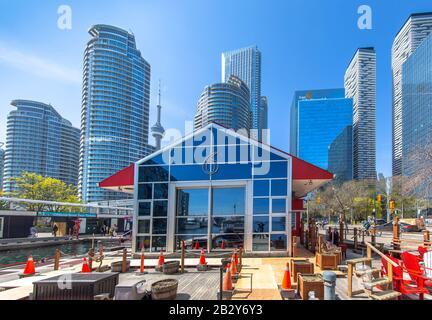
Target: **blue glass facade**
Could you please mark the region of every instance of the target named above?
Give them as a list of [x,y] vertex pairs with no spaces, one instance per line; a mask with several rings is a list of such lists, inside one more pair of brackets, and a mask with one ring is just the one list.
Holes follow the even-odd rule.
[[329,147],[328,154],[328,170],[336,176],[336,180],[341,183],[352,180],[353,178],[353,152],[352,143],[353,139],[352,126],[347,126],[336,138]]
[[251,141],[219,126],[213,124],[195,132],[193,136],[163,149],[137,163],[136,172],[135,197],[137,212],[134,234],[134,251],[143,247],[148,251],[156,252],[162,249],[174,251],[179,249],[180,241],[184,241],[188,249],[203,248],[209,250],[231,249],[242,246],[248,250],[269,252],[270,251],[289,251],[288,240],[290,236],[291,178],[291,157]]
[[414,159],[413,156],[418,150],[431,145],[432,141],[432,36],[429,36],[406,61],[402,68],[403,72],[402,81],[403,85],[402,90],[403,101],[402,106],[402,137],[403,144],[402,173],[405,177],[414,175],[425,168],[430,166],[430,158],[423,161],[419,159]]
[[4,171],[4,191],[9,192],[14,191],[14,186],[12,182],[8,181],[10,178],[19,176],[23,171],[32,172],[42,175],[62,180],[68,184],[77,185],[78,179],[79,129],[73,127],[70,122],[61,117],[59,113],[50,105],[34,101],[22,100],[15,100],[10,103],[17,109],[10,112],[7,121],[7,130]]
[[84,201],[93,202],[123,198],[124,194],[116,193],[99,188],[98,183],[116,172],[147,155],[149,150],[148,143],[149,118],[150,80],[150,65],[143,59],[139,50],[137,50],[134,36],[126,31],[112,26],[102,25],[97,25],[90,28],[89,32],[92,37],[86,47],[84,57],[83,96],[81,119],[81,139],[79,188],[80,196]]
[[3,178],[4,162],[5,153],[3,149],[1,147],[0,149],[0,192],[3,188]]
[[345,99],[344,89],[332,89],[328,90],[318,90],[302,91],[296,92],[291,109],[291,153],[296,156],[321,168],[328,169],[328,148],[337,136],[341,134],[346,127],[352,125],[353,114],[352,107],[353,104],[352,99]]

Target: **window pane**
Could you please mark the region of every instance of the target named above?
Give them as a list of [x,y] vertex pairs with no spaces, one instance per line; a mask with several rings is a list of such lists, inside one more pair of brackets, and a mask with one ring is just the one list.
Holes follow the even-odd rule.
[[286,213],[286,200],[284,199],[273,199],[272,202],[272,212],[275,213]]
[[141,216],[150,216],[151,214],[151,202],[140,202],[139,205],[139,210],[138,215]]
[[182,190],[178,190],[177,195],[177,216],[208,216],[208,189],[184,189]]
[[271,235],[271,243],[270,243],[272,252],[273,251],[283,251],[287,250],[287,236],[285,235]]
[[254,167],[254,176],[257,178],[287,178],[288,174],[288,163],[286,162],[262,162],[264,163],[256,164]]
[[152,184],[139,184],[138,187],[138,199],[141,200],[148,200],[152,199]]
[[206,249],[207,247],[207,235],[185,235],[183,236],[176,236],[176,246],[177,250],[181,250],[181,240],[185,241],[185,245],[187,250],[192,250],[196,248],[198,241],[198,248],[201,249]]
[[153,204],[153,216],[158,217],[166,217],[167,215],[167,211],[168,201],[154,201]]
[[262,234],[258,235],[253,235],[253,251],[269,251],[269,235],[267,234]]
[[286,229],[286,221],[285,217],[273,217],[272,220],[272,230],[273,232],[277,232],[279,231],[284,232]]
[[216,188],[212,190],[213,196],[213,212],[212,210],[214,216],[237,215],[245,215],[245,188]]
[[217,172],[210,178],[213,180],[220,180],[241,179],[250,179],[252,175],[252,166],[249,164],[240,164],[236,163],[238,164],[219,164],[217,167]]
[[254,215],[268,215],[269,213],[269,199],[267,198],[263,199],[254,199],[254,207],[253,209]]
[[227,249],[239,248],[244,246],[244,235],[242,234],[227,234],[223,235],[217,235],[213,236],[212,241],[212,249],[222,249],[222,242],[223,244],[226,250]]
[[287,180],[272,180],[271,184],[273,185],[271,186],[272,192],[272,196],[287,196],[287,190],[288,184]]
[[152,233],[155,234],[166,234],[167,232],[167,219],[154,218],[153,221],[153,226]]
[[150,220],[138,220],[138,234],[148,234],[150,231]]
[[136,240],[136,252],[140,252],[142,247],[144,247],[144,251],[148,252],[150,249],[150,236],[145,236],[143,237],[137,237]]
[[158,252],[161,250],[167,249],[166,248],[166,236],[153,236],[152,239],[152,252]]
[[254,183],[254,196],[269,196],[269,181],[267,180],[255,180]]
[[258,216],[253,218],[253,232],[256,233],[260,233],[269,232],[269,217],[260,217]]
[[161,182],[168,181],[168,177],[169,177],[168,173],[169,167],[167,166],[141,166],[139,169],[139,182],[156,182],[160,181]]
[[156,183],[158,184],[154,184],[154,199],[168,199],[168,184],[162,184]]
[[208,226],[208,219],[207,217],[203,217],[201,218],[179,218],[177,219],[177,223],[176,234],[182,235],[201,234],[207,234]]
[[210,179],[209,175],[204,172],[202,168],[202,165],[173,165],[175,166],[171,166],[171,180],[174,181],[189,181],[208,180]]
[[226,233],[239,233],[244,234],[244,217],[233,217],[229,218],[229,217],[224,218],[220,217],[214,217],[213,220],[212,233],[217,233],[221,234]]

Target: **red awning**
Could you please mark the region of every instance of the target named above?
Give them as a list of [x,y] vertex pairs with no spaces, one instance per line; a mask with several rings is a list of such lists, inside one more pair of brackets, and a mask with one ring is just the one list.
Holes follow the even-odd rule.
[[[295,198],[301,198],[306,196],[310,192],[320,187],[333,179],[333,174],[298,158],[290,155],[292,158],[292,173],[293,179],[292,186]],[[128,193],[133,193],[134,189],[134,163],[132,165],[122,170],[110,177],[106,179],[99,184],[99,187],[114,191]]]

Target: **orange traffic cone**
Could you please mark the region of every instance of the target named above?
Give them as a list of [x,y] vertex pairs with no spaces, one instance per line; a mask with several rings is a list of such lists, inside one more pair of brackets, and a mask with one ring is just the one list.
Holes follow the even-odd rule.
[[35,265],[33,259],[34,258],[30,255],[26,264],[23,274],[24,275],[26,276],[33,275],[36,273],[35,269]]
[[91,271],[90,269],[86,258],[84,258],[83,261],[82,269],[81,272],[84,273],[90,273]]
[[225,242],[223,239],[221,243],[221,248],[222,250],[225,249]]
[[231,265],[230,270],[232,274],[232,275],[236,275],[237,273],[237,266],[235,262],[235,257],[233,254],[231,261]]
[[200,258],[199,263],[201,265],[206,265],[206,261],[204,253],[204,249],[202,249]]
[[158,263],[158,267],[162,267],[164,264],[165,260],[164,255],[162,250],[161,249],[159,258]]
[[223,281],[223,291],[232,291],[233,289],[232,278],[229,264],[228,263],[226,274]]
[[199,244],[198,240],[196,240],[194,249],[198,250],[199,248]]
[[289,268],[289,264],[287,263],[285,270],[283,279],[282,284],[282,288],[283,290],[287,290],[291,289],[291,278]]
[[144,253],[143,249],[141,253],[140,268],[140,273],[144,273]]
[[235,264],[238,265],[239,265],[239,262],[238,253],[236,249],[234,254],[235,260]]

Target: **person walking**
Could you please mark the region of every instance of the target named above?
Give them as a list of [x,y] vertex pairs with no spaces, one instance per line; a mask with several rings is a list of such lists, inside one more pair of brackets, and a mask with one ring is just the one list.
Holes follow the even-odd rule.
[[53,233],[54,237],[57,237],[58,227],[55,223],[53,226]]

